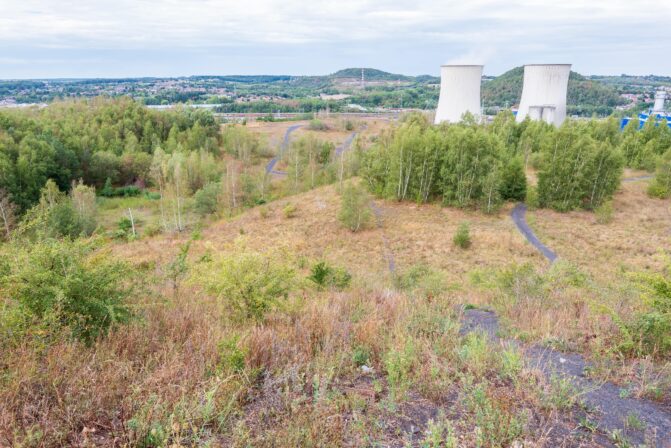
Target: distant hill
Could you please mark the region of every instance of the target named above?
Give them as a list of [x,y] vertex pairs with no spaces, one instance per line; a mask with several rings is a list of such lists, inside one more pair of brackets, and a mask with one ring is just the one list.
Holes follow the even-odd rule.
[[[570,113],[588,114],[595,113],[603,114],[608,113],[616,106],[626,102],[619,95],[616,89],[599,81],[589,79],[578,73],[572,71],[569,78],[567,103]],[[482,101],[484,107],[500,106],[499,107],[512,106],[519,103],[522,91],[524,67],[517,67],[487,82],[482,85]]]
[[[408,81],[413,80],[413,77],[399,74],[395,74],[372,68],[363,68],[365,79],[371,81],[395,81],[399,80]],[[362,68],[345,68],[347,69],[340,70],[328,76],[333,79],[348,78],[354,78],[361,79],[361,72]]]

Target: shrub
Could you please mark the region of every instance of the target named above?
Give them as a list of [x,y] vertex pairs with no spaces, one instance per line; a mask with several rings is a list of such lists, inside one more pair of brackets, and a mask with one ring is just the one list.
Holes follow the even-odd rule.
[[221,185],[218,183],[209,183],[195,193],[194,198],[194,209],[199,215],[204,216],[215,213],[217,211],[219,202],[219,196],[221,189]]
[[458,247],[462,249],[466,249],[470,247],[472,243],[470,236],[470,231],[468,223],[462,222],[459,226],[453,238],[453,243]]
[[293,285],[294,272],[286,263],[282,254],[276,253],[265,254],[247,251],[242,249],[233,253],[223,254],[213,258],[212,263],[202,263],[194,279],[202,284],[208,292],[215,295],[225,305],[235,319],[241,320],[250,319],[260,320],[279,300],[286,299]]
[[467,404],[474,416],[476,425],[478,429],[478,446],[489,446],[494,447],[510,445],[513,441],[521,435],[524,428],[524,416],[512,413],[507,403],[501,403],[487,393],[487,387],[483,384],[479,384],[472,389],[467,397]]
[[505,165],[503,170],[500,189],[501,198],[504,200],[521,201],[525,200],[527,192],[527,181],[523,163],[520,158],[515,158]]
[[671,148],[661,157],[657,164],[655,177],[649,186],[647,192],[649,196],[662,199],[668,198],[671,194]]
[[528,208],[532,210],[538,208],[539,206],[538,192],[536,187],[532,186],[527,188],[525,202]]
[[160,234],[162,230],[161,226],[157,223],[150,223],[144,227],[144,235],[148,237],[156,236],[156,235]]
[[366,227],[370,224],[372,217],[369,203],[370,199],[368,193],[361,187],[348,183],[345,187],[342,193],[340,211],[338,217],[342,224],[352,232],[356,232]]
[[315,283],[319,288],[333,287],[337,289],[343,289],[350,285],[351,275],[347,270],[338,267],[334,268],[329,266],[325,261],[320,261],[311,268],[311,273],[308,279]]
[[643,302],[647,309],[639,312],[629,320],[624,322],[622,330],[626,333],[626,340],[621,345],[622,350],[639,356],[652,355],[664,357],[671,353],[671,266],[669,266],[666,275],[660,274],[638,274],[634,276],[635,280],[642,292]]
[[72,336],[88,343],[103,335],[116,324],[125,322],[132,316],[126,300],[131,296],[132,283],[129,279],[130,269],[126,264],[114,259],[106,253],[96,252],[93,244],[79,240],[47,240],[27,246],[18,244],[11,247],[14,262],[6,266],[7,272],[2,281],[2,295],[20,305],[28,320],[45,326],[51,330],[68,329]]
[[297,212],[297,208],[295,204],[289,203],[283,208],[282,212],[285,218],[289,219],[295,217]]
[[430,296],[436,296],[446,289],[445,279],[442,273],[434,270],[426,264],[417,264],[411,266],[405,271],[396,277],[395,282],[397,287],[402,290],[410,292],[420,292],[425,295]]
[[612,201],[610,200],[605,202],[595,209],[596,219],[597,223],[602,224],[607,224],[612,222],[614,210]]
[[312,119],[309,124],[308,127],[309,130],[319,131],[323,131],[328,130],[328,126],[322,121],[318,119]]

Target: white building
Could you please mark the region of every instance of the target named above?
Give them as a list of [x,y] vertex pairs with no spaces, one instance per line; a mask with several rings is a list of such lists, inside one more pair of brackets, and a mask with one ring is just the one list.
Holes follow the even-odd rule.
[[566,105],[568,82],[571,68],[571,64],[533,64],[524,66],[524,78],[522,95],[517,115],[517,121],[521,123],[527,116],[533,120],[542,120],[548,123],[560,126],[566,118]]
[[443,65],[441,68],[441,80],[439,100],[435,116],[435,125],[445,121],[453,123],[461,121],[464,114],[469,112],[478,118],[481,114],[481,100],[480,95],[483,67],[482,65]]
[[656,92],[654,106],[652,112],[655,113],[664,113],[665,111],[665,101],[667,97],[667,92],[663,90],[660,90]]

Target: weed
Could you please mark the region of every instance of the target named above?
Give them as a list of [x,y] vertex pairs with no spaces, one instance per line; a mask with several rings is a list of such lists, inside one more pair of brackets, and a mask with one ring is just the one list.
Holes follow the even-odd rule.
[[425,436],[419,445],[423,448],[457,448],[457,440],[454,429],[442,410],[438,413],[437,420],[431,419],[428,422]]
[[484,384],[478,384],[469,391],[466,401],[475,418],[476,430],[478,441],[478,445],[490,447],[508,446],[523,433],[525,419],[523,415],[512,412],[507,405],[494,399],[487,394],[487,386]]
[[384,361],[388,381],[393,397],[396,399],[402,398],[405,393],[411,384],[411,372],[417,360],[417,354],[412,340],[408,339],[401,349],[393,348],[385,354]]
[[472,243],[471,239],[470,234],[469,224],[463,221],[459,226],[453,238],[454,245],[462,249],[466,249],[470,247]]
[[644,430],[646,426],[644,422],[640,418],[637,414],[631,412],[627,414],[625,421],[625,426],[634,430],[640,431]]
[[290,219],[296,216],[297,212],[297,207],[296,205],[292,203],[288,203],[283,209],[282,211],[283,215],[286,219]]
[[543,397],[544,406],[548,408],[559,409],[559,410],[572,408],[576,404],[578,396],[578,391],[569,378],[553,374],[550,379],[549,389]]
[[608,200],[603,203],[598,207],[595,210],[596,219],[597,223],[602,224],[610,224],[613,220],[614,209],[612,200]]

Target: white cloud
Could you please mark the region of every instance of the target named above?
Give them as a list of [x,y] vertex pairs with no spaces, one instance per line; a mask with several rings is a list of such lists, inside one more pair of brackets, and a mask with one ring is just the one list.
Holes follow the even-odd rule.
[[[100,65],[101,74],[128,61],[130,53],[137,52],[135,62],[125,70],[146,72],[171,67],[173,71],[182,72],[185,66],[180,60],[170,61],[170,53],[191,57],[193,61],[226,57],[225,71],[232,72],[306,70],[305,58],[312,58],[309,73],[322,73],[335,67],[334,51],[340,58],[336,64],[367,64],[369,60],[407,73],[435,71],[441,62],[454,61],[488,64],[496,72],[526,62],[544,62],[551,59],[586,61],[588,72],[598,72],[601,65],[611,70],[635,71],[648,61],[647,72],[671,71],[671,62],[654,62],[654,55],[670,53],[667,29],[671,19],[671,3],[657,0],[493,0],[260,0],[0,0],[0,61],[5,61],[5,68],[27,65],[20,61],[35,59],[62,58],[63,72],[76,74],[91,68],[82,62],[102,53],[118,58],[107,66]],[[285,62],[287,68],[267,68],[259,58]],[[155,61],[140,64],[140,52],[155,53]],[[15,74],[33,73],[16,69]]]
[[[548,1],[516,0],[419,0],[415,2],[358,0],[325,1],[271,0],[61,0],[4,0],[0,20],[0,42],[25,42],[66,44],[75,47],[156,45],[163,46],[232,45],[260,43],[292,43],[383,39],[393,36],[420,36],[425,34],[451,41],[460,39],[462,33],[506,41],[511,34],[526,33],[528,38],[545,37],[555,27],[584,30],[595,24],[607,24],[627,35],[636,31],[626,23],[649,21],[662,27],[671,17],[671,5],[666,1],[594,0],[587,2],[576,0]],[[477,30],[479,21],[483,26]]]

